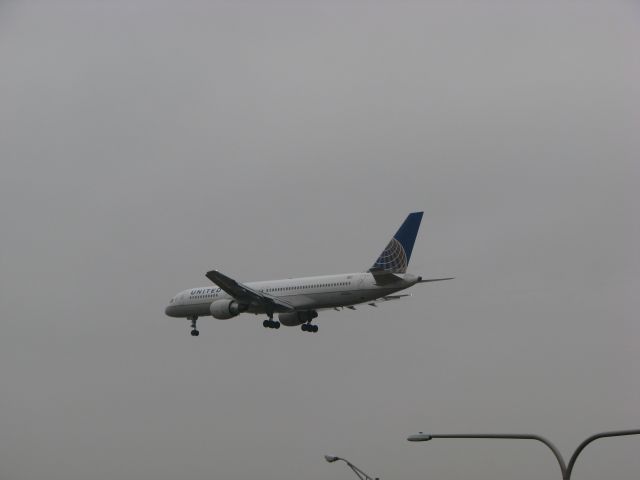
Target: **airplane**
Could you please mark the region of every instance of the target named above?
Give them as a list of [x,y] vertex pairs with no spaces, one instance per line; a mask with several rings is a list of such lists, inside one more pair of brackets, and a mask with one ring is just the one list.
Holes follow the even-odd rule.
[[[406,272],[424,212],[414,212],[409,214],[370,269],[365,272],[294,278],[240,283],[216,270],[207,271],[206,276],[214,285],[181,291],[171,299],[165,310],[167,316],[188,319],[191,323],[191,336],[200,336],[196,321],[199,317],[210,316],[222,320],[230,319],[244,313],[267,314],[263,324],[264,328],[279,329],[281,324],[290,327],[299,325],[304,332],[317,332],[319,327],[311,322],[318,317],[318,310],[340,310],[344,308],[355,310],[356,304],[367,304],[375,307],[379,303],[403,298],[411,295],[397,293],[419,283],[449,280],[455,277],[425,279]],[[272,319],[277,312],[279,321]]]

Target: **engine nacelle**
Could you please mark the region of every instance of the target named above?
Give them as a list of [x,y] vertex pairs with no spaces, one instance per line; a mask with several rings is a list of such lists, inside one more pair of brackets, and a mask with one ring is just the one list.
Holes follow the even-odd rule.
[[286,326],[294,326],[303,324],[308,322],[312,320],[318,316],[318,313],[314,310],[308,310],[310,311],[288,312],[279,314],[279,319],[282,324]]
[[217,319],[228,319],[234,317],[243,312],[247,310],[247,306],[239,304],[237,301],[233,300],[221,299],[213,302],[210,306],[210,311],[212,316]]

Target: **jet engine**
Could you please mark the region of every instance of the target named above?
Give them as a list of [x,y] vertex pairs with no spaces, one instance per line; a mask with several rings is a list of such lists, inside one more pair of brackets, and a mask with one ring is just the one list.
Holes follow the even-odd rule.
[[279,314],[279,319],[282,324],[286,326],[294,326],[303,324],[308,322],[312,320],[318,316],[318,313],[314,310],[308,310],[310,311],[288,312]]
[[221,299],[213,302],[210,306],[210,311],[212,316],[217,319],[228,319],[234,317],[243,312],[247,310],[247,306],[240,304],[234,300]]

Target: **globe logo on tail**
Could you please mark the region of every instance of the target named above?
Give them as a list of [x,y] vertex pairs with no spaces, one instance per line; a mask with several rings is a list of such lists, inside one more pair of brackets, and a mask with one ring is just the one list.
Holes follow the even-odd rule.
[[371,269],[379,269],[393,273],[406,273],[408,262],[405,251],[401,243],[394,238],[392,238]]

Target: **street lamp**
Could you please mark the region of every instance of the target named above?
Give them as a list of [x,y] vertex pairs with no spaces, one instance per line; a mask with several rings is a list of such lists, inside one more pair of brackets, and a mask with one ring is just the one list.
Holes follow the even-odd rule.
[[360,469],[345,459],[340,457],[334,456],[324,455],[325,460],[329,463],[335,462],[339,460],[345,462],[354,472],[358,476],[360,480],[379,480],[378,476],[375,479],[371,477],[364,472]]
[[584,448],[590,443],[600,438],[633,435],[640,435],[640,429],[635,430],[625,430],[604,432],[593,435],[584,440],[573,453],[567,466],[556,446],[546,438],[537,435],[527,434],[425,434],[421,432],[416,435],[412,435],[407,438],[408,441],[419,442],[442,438],[476,438],[499,439],[527,439],[536,440],[546,445],[553,453],[557,460],[561,470],[563,480],[570,480],[571,474],[577,458]]

